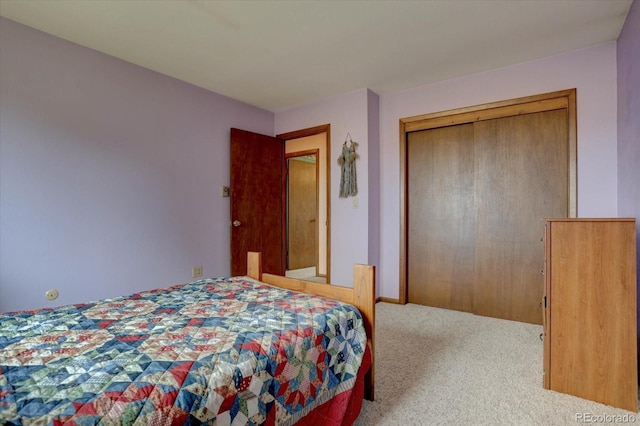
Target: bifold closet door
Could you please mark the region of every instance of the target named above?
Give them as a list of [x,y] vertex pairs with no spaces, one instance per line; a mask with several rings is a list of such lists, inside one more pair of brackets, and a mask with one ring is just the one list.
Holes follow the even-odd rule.
[[409,133],[407,139],[407,292],[409,302],[476,313],[481,315],[541,324],[540,304],[543,288],[541,272],[543,268],[542,217],[567,217],[568,195],[568,158],[567,115],[564,109],[508,117]]
[[474,157],[473,124],[460,125],[410,133],[407,140],[407,159],[408,177],[407,181],[408,207],[407,233],[408,279],[408,302],[413,303],[471,312],[473,291],[474,211]]
[[476,314],[525,322],[540,324],[542,319],[539,305],[543,292],[543,244],[540,240],[543,234],[542,217],[567,217],[568,195],[568,166],[567,121],[566,110],[563,109],[477,122],[474,126],[475,152],[475,183],[477,210],[475,226],[474,286],[473,305]]

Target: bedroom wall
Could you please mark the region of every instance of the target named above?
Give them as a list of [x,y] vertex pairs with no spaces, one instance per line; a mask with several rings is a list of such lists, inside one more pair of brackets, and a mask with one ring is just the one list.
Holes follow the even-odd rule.
[[[640,155],[640,54],[640,3],[636,0],[632,4],[619,38],[617,42],[618,112],[618,205],[619,215],[625,217],[635,217],[638,222],[640,218]],[[637,265],[640,265],[640,227],[637,222],[636,229],[638,246],[636,251]],[[638,273],[638,303],[640,307],[640,273]],[[640,315],[638,316],[638,332],[640,337]],[[640,358],[640,349],[638,353]]]
[[[0,119],[0,311],[54,305],[110,296],[189,280],[192,265],[203,264],[205,276],[226,275],[229,262],[228,199],[220,197],[220,186],[228,184],[228,138],[229,126],[267,134],[278,134],[331,122],[332,272],[334,283],[350,283],[353,263],[375,263],[378,268],[378,296],[398,298],[399,238],[399,164],[398,119],[404,117],[574,87],[578,88],[578,212],[580,216],[614,216],[634,203],[625,198],[629,185],[637,180],[636,162],[621,168],[618,200],[616,94],[616,43],[604,45],[381,96],[365,89],[273,114],[70,43],[2,18],[0,25]],[[339,167],[336,160],[347,132],[358,142],[359,209],[353,209],[352,199],[338,199]],[[637,5],[635,1],[623,31],[634,32],[637,44]],[[55,287],[61,290],[61,297],[53,303],[44,300],[44,290]]]
[[381,248],[379,296],[395,299],[399,298],[399,217],[400,209],[399,186],[400,182],[398,124],[400,118],[572,88],[577,88],[578,184],[578,215],[582,217],[599,217],[616,216],[618,212],[617,178],[616,67],[616,43],[610,43],[565,54],[463,77],[380,96],[380,149]]
[[[330,171],[331,225],[330,229],[331,283],[348,286],[353,285],[353,263],[369,263],[369,229],[371,218],[369,210],[369,202],[370,192],[378,190],[369,180],[370,175],[369,170],[370,158],[368,110],[370,103],[370,91],[363,89],[331,98],[327,100],[275,113],[275,133],[280,134],[329,123],[331,127],[331,152],[329,156]],[[339,198],[340,168],[338,161],[347,132],[358,143],[357,154],[358,208],[354,208],[354,197]]]
[[379,96],[375,93],[369,90],[367,94],[367,110],[369,127],[368,132],[369,174],[369,205],[368,254],[367,264],[376,265],[376,281],[377,293],[379,293],[379,276],[380,254],[381,253],[380,242],[381,223],[380,218],[381,203],[380,196],[380,103]]
[[[74,303],[191,281],[191,266],[203,265],[205,277],[229,274],[229,198],[221,198],[221,187],[229,183],[229,127],[274,135],[274,114],[236,101],[63,40],[2,18],[0,27],[0,312]],[[52,287],[60,291],[60,297],[51,303],[44,299],[44,292]]]

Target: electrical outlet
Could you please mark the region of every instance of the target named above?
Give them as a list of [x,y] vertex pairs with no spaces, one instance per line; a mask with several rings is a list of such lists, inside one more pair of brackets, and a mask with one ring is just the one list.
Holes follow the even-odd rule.
[[356,197],[354,197],[352,201],[353,205],[353,209],[358,209],[359,207],[359,199]]
[[229,197],[230,195],[230,187],[226,186],[223,186],[222,191],[222,197]]
[[53,300],[57,299],[59,295],[58,291],[54,289],[50,289],[45,292],[45,298],[48,300]]
[[192,277],[195,278],[202,277],[203,275],[203,267],[201,266],[194,266],[192,269]]

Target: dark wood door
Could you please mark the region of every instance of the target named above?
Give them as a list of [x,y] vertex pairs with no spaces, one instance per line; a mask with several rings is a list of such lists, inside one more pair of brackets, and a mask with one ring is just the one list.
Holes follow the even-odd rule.
[[317,172],[316,163],[305,161],[305,157],[288,157],[288,202],[288,263],[287,270],[312,267],[316,266],[317,256]]
[[285,186],[284,159],[284,142],[273,137],[236,129],[231,129],[230,143],[231,147],[230,193],[231,201],[231,275],[245,275],[247,271],[247,251],[258,251],[262,253],[263,271],[276,274],[284,274],[285,266],[284,245],[284,190]]
[[409,133],[407,140],[407,227],[407,277],[409,302],[476,313],[482,315],[541,324],[540,305],[543,289],[541,276],[543,247],[540,241],[543,217],[566,217],[568,213],[568,163],[567,110],[561,109],[482,121]]
[[473,263],[475,210],[474,205],[474,181],[473,124],[464,124],[425,131],[410,133],[407,141],[408,159],[408,230],[407,234],[408,254],[408,302],[470,312],[472,308]]
[[474,127],[476,200],[477,208],[475,236],[474,277],[474,312],[481,315],[539,324],[541,320],[539,304],[543,293],[543,278],[540,273],[543,268],[543,245],[540,241],[543,228],[541,219],[545,217],[566,217],[568,213],[568,178],[567,117],[565,109],[477,122]]

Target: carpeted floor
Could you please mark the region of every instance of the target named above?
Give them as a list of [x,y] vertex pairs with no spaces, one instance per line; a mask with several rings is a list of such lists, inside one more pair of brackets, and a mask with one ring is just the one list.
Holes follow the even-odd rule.
[[478,316],[460,312],[409,304],[401,305],[378,303],[376,307],[376,375],[375,402],[365,401],[360,416],[355,424],[359,426],[376,425],[565,425],[585,423],[640,423],[640,417],[634,413],[568,395],[546,390],[542,386],[542,342],[539,337],[542,330],[541,326]]
[[315,275],[316,271],[316,267],[308,267],[310,268],[305,268],[290,270],[285,271],[285,276],[304,280],[322,283],[326,283],[326,277],[317,276]]

